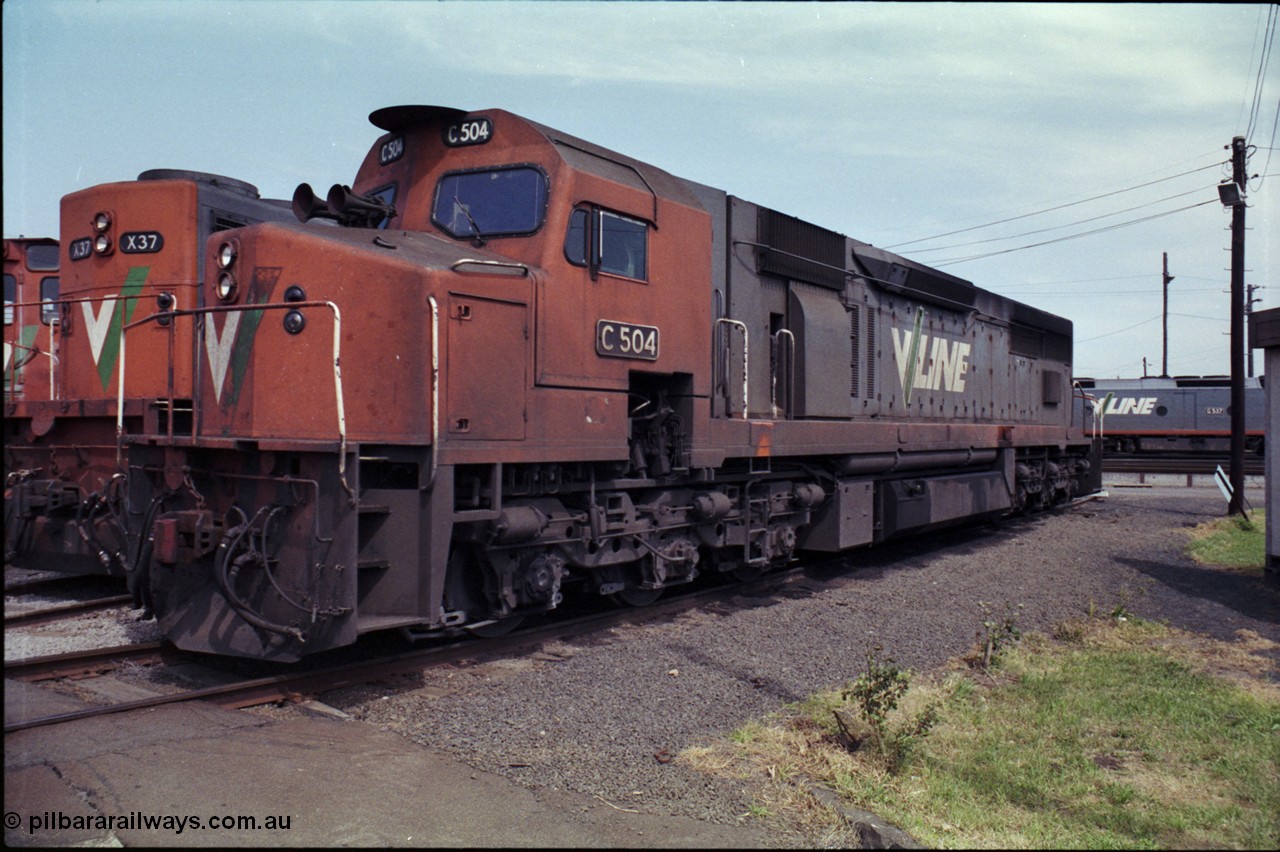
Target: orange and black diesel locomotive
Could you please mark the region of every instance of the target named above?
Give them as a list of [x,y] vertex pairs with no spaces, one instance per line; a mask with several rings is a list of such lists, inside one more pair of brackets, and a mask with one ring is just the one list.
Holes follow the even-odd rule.
[[24,399],[51,399],[54,394],[56,351],[57,300],[59,293],[59,245],[55,239],[18,237],[4,240],[3,263],[4,305],[4,398],[6,402]]
[[[1073,412],[1071,323],[865,243],[690,181],[505,111],[406,106],[378,110],[370,118],[382,130],[350,185],[335,185],[322,199],[305,183],[293,195],[293,217],[212,233],[196,268],[108,330],[119,328],[118,367],[88,389],[116,391],[125,411],[117,410],[118,506],[110,511],[132,543],[124,566],[149,597],[167,637],[187,649],[286,661],[352,642],[363,632],[396,627],[417,637],[463,630],[495,634],[578,593],[643,604],[707,571],[753,576],[808,552],[837,552],[940,526],[1056,504],[1099,487],[1097,450]],[[10,469],[52,449],[37,406],[14,418]],[[36,538],[18,554],[27,563],[82,545],[67,535]]]
[[[144,315],[203,304],[204,250],[209,234],[266,220],[293,218],[289,201],[262,199],[254,186],[232,178],[185,170],[157,169],[142,173],[137,180],[101,184],[64,196],[60,208],[61,264],[58,241],[44,240],[52,259],[42,262],[61,278],[42,278],[38,304],[33,281],[19,300],[17,317],[37,317],[47,327],[37,335],[34,320],[21,320],[23,338],[37,341],[22,351],[54,353],[55,357],[30,362],[17,385],[19,394],[6,393],[5,560],[21,566],[70,573],[129,574],[142,536],[138,523],[127,523],[121,488],[127,474],[124,434],[189,434],[196,374],[204,365],[191,354],[202,344],[197,326],[160,320],[129,336],[127,356],[122,329]],[[9,260],[6,240],[6,303]],[[128,365],[123,387],[118,379]]]

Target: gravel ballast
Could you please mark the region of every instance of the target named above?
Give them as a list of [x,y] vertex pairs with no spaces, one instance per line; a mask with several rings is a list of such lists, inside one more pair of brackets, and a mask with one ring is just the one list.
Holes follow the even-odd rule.
[[1242,629],[1279,642],[1280,595],[1260,579],[1198,566],[1183,553],[1189,528],[1224,515],[1225,504],[1214,489],[1114,489],[1109,497],[1050,514],[967,531],[936,534],[856,554],[845,572],[823,570],[769,598],[742,598],[661,621],[618,628],[589,641],[548,645],[540,653],[470,668],[427,672],[419,685],[354,688],[329,694],[325,700],[358,718],[527,786],[573,791],[648,813],[677,813],[720,823],[740,821],[751,800],[749,791],[670,761],[681,749],[719,739],[745,722],[822,690],[843,686],[861,673],[869,647],[921,673],[973,648],[985,610],[999,615],[1012,606],[1020,630],[1048,630],[1069,617],[1124,611],[1231,642]]
[[[818,567],[769,596],[738,598],[565,642],[548,643],[536,652],[330,692],[323,700],[355,718],[537,791],[566,790],[629,812],[682,815],[723,825],[742,822],[753,797],[746,784],[708,776],[674,759],[686,747],[711,744],[747,722],[814,693],[843,686],[862,672],[869,647],[920,673],[934,669],[974,648],[984,615],[1013,609],[1018,629],[1047,631],[1067,618],[1118,610],[1231,642],[1242,629],[1280,643],[1280,592],[1259,578],[1197,566],[1184,552],[1189,528],[1224,515],[1225,503],[1213,488],[1113,488],[1109,497],[1039,516],[920,537],[851,555],[847,568]],[[6,632],[6,658],[152,638],[155,625],[124,608],[60,624]],[[10,599],[8,608],[46,604],[43,598]],[[266,718],[296,714],[295,708],[260,708]]]

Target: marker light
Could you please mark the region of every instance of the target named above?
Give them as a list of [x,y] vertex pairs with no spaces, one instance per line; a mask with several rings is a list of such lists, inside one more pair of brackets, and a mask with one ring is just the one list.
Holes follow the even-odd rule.
[[230,242],[222,244],[219,248],[217,255],[217,262],[219,267],[224,270],[229,268],[234,262],[237,256],[237,250],[235,245]]
[[219,275],[215,288],[215,294],[220,301],[229,302],[233,300],[236,294],[237,288],[237,284],[233,275],[229,272],[224,272]]
[[[173,294],[166,292],[162,292],[157,297],[157,309],[161,312],[167,312],[172,310],[175,306],[175,298]],[[162,326],[168,326],[171,321],[171,317],[165,316],[157,318],[157,323]]]

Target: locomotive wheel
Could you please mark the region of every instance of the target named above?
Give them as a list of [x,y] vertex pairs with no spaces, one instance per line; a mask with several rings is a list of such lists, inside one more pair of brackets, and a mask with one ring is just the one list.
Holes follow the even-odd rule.
[[491,609],[485,587],[486,571],[490,570],[481,553],[475,547],[459,546],[452,551],[445,586],[445,609],[466,613],[467,618],[462,627],[477,636],[485,638],[495,638],[508,634],[524,621],[524,615],[514,615],[491,620],[484,617]]
[[643,607],[654,603],[662,594],[663,589],[645,589],[630,587],[609,596],[616,603],[623,605],[635,607]]

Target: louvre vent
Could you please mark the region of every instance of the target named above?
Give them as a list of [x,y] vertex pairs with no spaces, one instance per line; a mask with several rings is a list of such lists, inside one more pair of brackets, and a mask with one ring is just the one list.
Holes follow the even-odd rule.
[[759,242],[763,244],[758,256],[758,272],[763,273],[801,281],[833,289],[843,289],[846,277],[844,258],[845,238],[839,234],[766,208],[759,208],[758,227]]
[[212,215],[212,224],[211,233],[243,227],[249,224],[247,221],[237,219],[215,212]]
[[857,305],[850,309],[851,363],[851,396],[856,397],[860,395],[861,376],[860,319],[860,309]]
[[868,399],[875,399],[876,393],[875,375],[876,365],[876,311],[868,310],[866,317],[866,376],[866,394]]
[[1068,362],[1072,359],[1072,342],[1070,337],[1053,331],[1013,324],[1011,328],[1010,349],[1013,354],[1039,358],[1043,357]]

